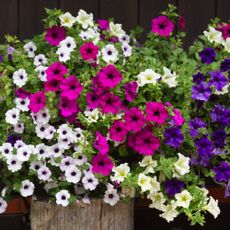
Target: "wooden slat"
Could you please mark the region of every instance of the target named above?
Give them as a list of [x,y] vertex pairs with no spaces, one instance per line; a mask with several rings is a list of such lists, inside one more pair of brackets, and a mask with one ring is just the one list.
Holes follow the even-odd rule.
[[205,29],[207,28],[207,24],[209,23],[210,19],[215,17],[215,0],[194,0],[192,1],[178,0],[179,12],[184,15],[185,19],[186,26],[185,27],[185,31],[187,32],[187,36],[185,40],[185,46],[187,47],[196,39],[198,35],[202,34]]
[[138,0],[115,0],[117,1],[111,0],[101,0],[100,3],[100,18],[103,19],[114,18],[115,22],[123,24],[124,29],[128,31],[131,29],[135,28],[136,25],[137,27],[138,21]]
[[31,38],[36,34],[41,33],[43,30],[43,25],[41,20],[46,17],[45,10],[45,8],[58,8],[59,4],[59,0],[48,0],[50,1],[44,0],[20,0],[20,6],[19,10],[20,14],[19,23],[19,30],[20,38],[23,39],[27,39]]
[[225,21],[226,21],[230,20],[230,1],[228,0],[216,0],[216,14],[217,14],[216,16],[220,18]]
[[18,15],[18,11],[17,9],[18,5],[18,1],[16,0],[1,0],[0,5],[0,42],[3,42],[4,40],[4,35],[7,33],[14,35],[18,35],[18,21],[17,19]]
[[139,23],[144,29],[145,33],[148,33],[151,29],[151,23],[152,19],[160,15],[160,12],[166,9],[168,5],[168,4],[172,4],[177,5],[177,1],[175,0],[140,0],[139,15]]
[[77,15],[79,9],[82,9],[89,13],[93,13],[94,14],[94,18],[98,18],[99,12],[98,10],[99,6],[99,0],[60,0],[60,8],[64,11],[68,11],[75,16]]

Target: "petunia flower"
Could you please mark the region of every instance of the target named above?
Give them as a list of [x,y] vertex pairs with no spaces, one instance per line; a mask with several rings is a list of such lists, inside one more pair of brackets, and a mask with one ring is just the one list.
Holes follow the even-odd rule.
[[45,92],[40,91],[30,95],[30,101],[29,108],[31,112],[36,113],[38,112],[46,106],[46,97],[44,93]]
[[58,46],[60,42],[66,38],[66,30],[62,27],[58,26],[54,26],[48,29],[47,30],[45,36],[46,41],[52,46]]

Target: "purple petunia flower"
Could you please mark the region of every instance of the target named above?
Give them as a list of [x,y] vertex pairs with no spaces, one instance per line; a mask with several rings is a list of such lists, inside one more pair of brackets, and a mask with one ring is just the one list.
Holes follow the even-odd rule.
[[215,174],[215,180],[220,183],[221,182],[228,182],[228,181],[230,178],[230,166],[227,162],[223,162],[218,166],[214,167],[213,170]]
[[215,106],[211,112],[210,117],[211,115],[212,122],[218,123],[223,127],[227,126],[230,127],[230,109],[228,109],[225,107],[221,105],[215,105]]
[[13,147],[14,145],[15,144],[17,140],[21,140],[22,138],[21,137],[14,134],[12,134],[8,136],[6,142],[10,143]]
[[223,130],[218,130],[212,133],[212,138],[214,145],[215,148],[223,148],[225,146],[226,142],[227,135],[225,131]]
[[227,198],[229,198],[230,196],[230,180],[228,180],[228,182],[225,186],[225,193],[224,197]]
[[165,143],[166,144],[172,147],[177,148],[183,143],[184,139],[184,137],[180,129],[181,128],[176,127],[172,127],[170,128],[169,128],[164,131]]
[[197,137],[199,133],[199,129],[201,128],[205,128],[206,127],[206,123],[202,121],[202,120],[198,118],[194,118],[194,119],[189,121],[190,135],[194,138],[196,138]]
[[170,180],[166,180],[164,184],[165,190],[169,198],[173,198],[176,193],[180,193],[183,189],[185,186],[184,182],[178,180],[174,178]]
[[197,73],[192,76],[193,78],[193,82],[197,84],[201,84],[200,83],[205,81],[205,75],[203,73],[199,72]]
[[4,59],[3,55],[0,54],[0,63],[4,61]]
[[216,55],[216,54],[213,48],[204,48],[199,54],[200,57],[202,62],[206,64],[210,64],[215,61]]
[[204,101],[208,101],[208,100],[212,93],[212,91],[209,85],[203,82],[199,83],[201,84],[192,87],[192,99],[197,100]]
[[215,88],[219,91],[221,91],[224,86],[228,83],[228,81],[223,73],[220,72],[222,71],[216,70],[218,71],[214,71],[209,73],[211,77],[210,82],[209,80],[209,85],[211,85],[215,86]]
[[200,156],[210,156],[214,153],[212,153],[213,145],[212,141],[211,141],[206,137],[205,136],[199,139],[195,140],[195,146],[197,147],[197,151]]
[[222,72],[230,71],[230,58],[229,58],[225,59],[225,60],[221,62],[220,69]]

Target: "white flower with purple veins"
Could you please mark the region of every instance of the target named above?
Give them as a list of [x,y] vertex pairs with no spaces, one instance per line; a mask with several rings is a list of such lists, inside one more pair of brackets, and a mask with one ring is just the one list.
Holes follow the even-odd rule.
[[1,197],[0,198],[0,214],[4,213],[6,210],[7,206],[7,202]]
[[75,130],[74,134],[76,138],[76,141],[80,141],[84,139],[84,137],[83,130],[80,128],[75,128]]
[[2,155],[3,156],[6,158],[7,158],[11,157],[13,150],[13,148],[11,144],[6,142],[7,143],[3,143],[1,147],[0,145],[0,152]]
[[14,108],[9,110],[8,110],[5,115],[5,119],[7,123],[14,125],[18,123],[19,121],[20,110],[16,109],[18,108]]
[[66,13],[59,16],[59,18],[61,25],[62,26],[71,28],[76,21],[76,18],[72,16],[69,12],[66,12]]
[[8,170],[12,171],[10,172],[15,172],[21,169],[22,167],[22,163],[24,162],[19,161],[19,160],[16,155],[11,155],[7,160],[7,166]]
[[68,35],[65,39],[60,42],[59,47],[67,51],[67,52],[71,52],[75,50],[74,49],[76,48],[76,43],[74,39],[75,38],[73,38],[69,36]]
[[119,194],[118,196],[117,190],[113,188],[110,188],[106,190],[103,201],[108,204],[112,206],[114,206],[120,199]]
[[47,76],[46,71],[48,67],[42,66],[41,65],[39,66],[35,69],[38,73],[38,77],[41,81],[46,82],[47,80]]
[[80,170],[76,167],[70,166],[72,167],[67,168],[65,172],[66,181],[70,183],[72,183],[76,184],[80,181],[81,177],[81,175],[82,175]]
[[30,163],[30,169],[35,170],[33,171],[38,171],[43,165],[44,164],[40,161],[34,161]]
[[61,144],[57,143],[53,145],[51,146],[50,146],[48,151],[49,151],[51,156],[56,157],[54,158],[62,156],[63,152],[64,154],[64,149]]
[[35,187],[33,183],[32,182],[28,180],[23,180],[25,181],[22,181],[20,189],[20,193],[23,197],[27,197],[33,195]]
[[23,98],[25,99],[19,98],[15,98],[16,108],[24,112],[27,111],[29,111],[29,107],[28,107],[30,103],[30,102],[29,98]]
[[30,146],[24,145],[26,146],[20,147],[22,148],[17,149],[17,156],[18,160],[22,161],[23,162],[28,161],[32,153],[32,150]]
[[25,144],[22,140],[17,140],[15,144],[14,143],[14,148],[17,149],[22,147],[26,145]]
[[57,50],[56,54],[57,53],[59,57],[59,61],[61,62],[65,62],[64,63],[68,61],[69,59],[70,61],[70,52],[64,48],[62,47],[61,47]]
[[38,124],[36,127],[36,133],[39,138],[44,139],[50,140],[52,139],[55,132],[56,131],[54,127],[48,124]]
[[87,157],[83,154],[78,154],[75,158],[75,163],[77,166],[81,166],[87,162]]
[[39,160],[44,159],[49,157],[50,155],[48,148],[48,146],[47,146],[43,143],[36,145],[35,151],[34,152]]
[[37,49],[37,48],[34,42],[30,42],[26,43],[23,47],[24,49],[27,53],[29,58],[33,58],[35,56],[35,52]]
[[85,10],[80,9],[76,18],[76,22],[80,24],[81,24],[83,29],[87,29],[90,25],[90,27],[94,25],[93,18],[93,14],[91,13],[89,14],[84,11]]
[[119,37],[119,41],[123,44],[129,44],[130,42],[130,36],[126,34],[123,35]]
[[122,46],[123,54],[125,57],[130,57],[132,54],[132,47],[131,46],[127,44],[123,44]]
[[38,66],[42,66],[47,64],[47,59],[44,54],[39,54],[38,56],[37,54],[34,58],[34,65],[38,67]]
[[62,124],[62,126],[61,124],[57,130],[57,134],[58,133],[60,138],[63,138],[73,135],[73,130],[66,124]]
[[18,123],[14,125],[14,132],[17,133],[22,134],[24,130],[24,124],[22,123]]
[[106,45],[101,51],[102,55],[102,58],[106,63],[115,62],[118,60],[118,52],[114,45],[110,44]]
[[86,173],[84,177],[82,178],[82,182],[85,189],[88,190],[92,191],[95,190],[98,184],[99,183],[97,178],[93,175],[95,174],[90,173]]
[[71,147],[71,143],[72,143],[71,139],[67,137],[63,138],[58,138],[58,144],[62,146],[62,148],[66,150],[70,148]]
[[13,80],[14,84],[18,86],[19,87],[21,87],[25,85],[28,79],[27,73],[26,73],[25,69],[20,69],[16,71],[13,74]]
[[61,205],[65,207],[68,206],[69,202],[70,194],[67,190],[60,190],[57,194],[56,192],[55,198],[56,196],[56,204]]
[[47,181],[49,180],[51,176],[51,172],[49,168],[45,166],[43,166],[37,171],[38,179],[43,181]]
[[75,166],[75,160],[71,157],[67,156],[61,160],[60,167],[61,171],[65,172],[63,171],[65,171],[72,166]]
[[43,109],[36,113],[33,113],[31,114],[34,122],[36,124],[46,124],[48,123],[50,119],[49,110],[47,108],[43,108]]

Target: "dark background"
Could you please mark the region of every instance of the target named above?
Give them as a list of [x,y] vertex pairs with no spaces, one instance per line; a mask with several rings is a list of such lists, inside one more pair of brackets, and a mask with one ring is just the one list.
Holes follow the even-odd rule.
[[[21,39],[31,38],[36,34],[42,32],[42,24],[41,19],[45,17],[45,13],[44,8],[60,8],[64,11],[69,11],[76,17],[78,10],[82,8],[88,12],[92,12],[95,18],[105,19],[113,17],[117,23],[122,23],[127,31],[137,25],[144,27],[146,34],[151,28],[151,19],[159,15],[160,11],[165,10],[169,3],[175,4],[178,8],[180,14],[184,15],[186,23],[186,27],[187,37],[184,44],[188,46],[197,36],[203,32],[211,18],[219,17],[224,20],[230,19],[230,0],[0,0],[0,42],[4,42],[4,34],[8,33],[16,35]],[[215,222],[210,214],[207,220],[207,224],[205,228],[197,227],[190,228],[185,217],[181,217],[171,224],[168,224],[163,220],[158,217],[159,213],[149,209],[142,205],[137,205],[135,213],[135,230],[148,230],[152,229],[173,230],[197,229],[210,230],[219,228],[223,230],[230,229],[228,225],[229,220],[230,204],[221,203],[222,213]],[[25,216],[19,214],[1,215],[0,218],[0,230],[18,230],[27,229],[25,224],[26,220]]]

